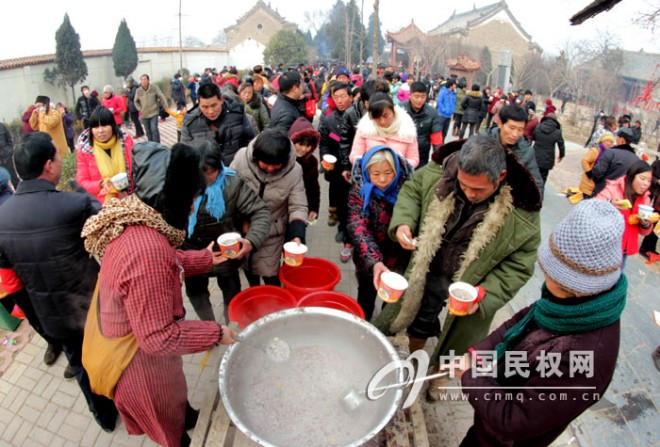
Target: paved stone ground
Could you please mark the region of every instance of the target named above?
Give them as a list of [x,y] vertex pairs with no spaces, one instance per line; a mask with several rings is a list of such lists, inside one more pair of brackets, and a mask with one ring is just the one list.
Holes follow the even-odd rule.
[[[552,446],[593,447],[630,445],[637,447],[660,446],[660,419],[657,412],[660,407],[660,376],[652,364],[650,353],[660,342],[660,328],[654,326],[651,316],[652,307],[660,311],[660,302],[657,297],[660,284],[660,275],[649,270],[638,257],[632,257],[625,268],[631,284],[627,306],[622,317],[622,335],[619,362],[614,379],[602,402],[582,415]],[[63,355],[53,367],[46,367],[42,361],[46,343],[36,334],[28,345],[16,355],[7,372],[0,377],[0,446],[151,446],[155,444],[145,437],[128,436],[121,420],[112,435],[101,431],[90,414],[76,383],[65,381],[62,376],[66,361]],[[456,447],[471,424],[473,414],[469,403],[460,400],[433,404],[423,404],[432,447]],[[566,159],[551,173],[542,216],[542,230],[544,238],[570,208],[566,199],[558,197],[555,187],[576,186],[579,179],[579,163],[584,151],[571,145]],[[343,276],[336,290],[356,297],[356,286],[353,264],[338,263],[340,245],[334,242],[335,228],[326,226],[327,184],[321,180],[323,194],[321,214],[318,224],[309,228],[310,256],[321,257],[337,262]],[[184,356],[184,364],[192,405],[198,408],[217,387],[217,368],[220,358],[216,349],[201,375],[198,369],[203,354]],[[515,312],[537,298],[542,279],[537,269],[536,274],[511,302],[497,314],[494,326],[499,325]],[[160,126],[163,143],[170,144],[177,140],[174,120],[170,118]],[[212,294],[218,319],[222,313],[220,293],[216,286]],[[188,316],[194,318],[194,313],[187,302]],[[427,348],[430,352],[434,346],[430,342]]]

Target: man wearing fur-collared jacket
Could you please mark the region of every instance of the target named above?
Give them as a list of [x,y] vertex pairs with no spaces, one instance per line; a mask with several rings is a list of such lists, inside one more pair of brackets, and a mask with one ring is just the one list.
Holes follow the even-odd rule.
[[[439,340],[432,362],[453,350],[460,356],[486,336],[495,313],[511,299],[533,274],[537,250],[541,240],[540,229],[541,196],[532,176],[511,151],[504,149],[497,140],[487,135],[478,134],[465,141],[452,142],[440,147],[432,156],[432,162],[415,172],[412,179],[405,184],[399,194],[389,229],[390,238],[399,241],[403,248],[415,251],[406,273],[410,285],[400,302],[385,307],[375,323],[382,332],[390,334],[406,331],[410,339],[410,352],[422,349],[429,337],[438,336]],[[470,308],[467,316],[460,317],[449,315],[441,327],[438,317],[448,298],[448,286],[457,280],[485,288],[485,298]]]

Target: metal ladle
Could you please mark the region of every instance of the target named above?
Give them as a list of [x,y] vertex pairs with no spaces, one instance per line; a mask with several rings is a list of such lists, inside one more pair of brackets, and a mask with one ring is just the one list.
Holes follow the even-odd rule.
[[255,344],[247,340],[242,334],[238,334],[233,337],[234,341],[250,346],[263,352],[273,361],[277,363],[281,363],[286,361],[290,358],[291,350],[288,343],[278,337],[274,337],[264,345]]
[[[366,390],[351,389],[341,400],[341,404],[344,409],[349,412],[353,411],[360,407],[366,400]],[[373,392],[384,391],[391,389],[401,388],[413,384],[446,376],[450,374],[450,371],[446,371],[426,376],[412,381],[391,384],[384,386],[375,388],[371,390]]]

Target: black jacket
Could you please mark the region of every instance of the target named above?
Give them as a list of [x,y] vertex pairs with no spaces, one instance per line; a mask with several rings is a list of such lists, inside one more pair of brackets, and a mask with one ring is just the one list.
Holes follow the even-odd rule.
[[592,178],[595,183],[593,195],[594,197],[606,186],[606,180],[614,180],[624,176],[628,168],[635,162],[640,159],[635,153],[634,149],[628,144],[625,144],[613,147],[603,153],[594,166],[591,172]]
[[21,181],[15,194],[3,204],[0,216],[0,268],[13,268],[23,283],[32,304],[46,334],[54,338],[62,339],[75,334],[82,335],[89,305],[99,269],[99,265],[85,250],[80,234],[85,221],[100,210],[101,206],[90,194],[57,191],[54,185],[44,180]]
[[631,129],[633,133],[633,139],[632,143],[635,144],[639,144],[639,142],[641,139],[642,135],[642,131],[641,127],[639,127],[633,126]]
[[99,100],[95,97],[90,95],[89,99],[82,95],[77,99],[75,110],[76,118],[80,120],[87,120],[90,118],[91,114],[100,104]]
[[466,94],[461,103],[463,110],[463,117],[462,122],[470,124],[475,124],[479,121],[480,117],[481,110],[483,106],[483,94],[479,91],[470,91],[466,93]]
[[351,170],[351,165],[348,156],[340,156],[341,128],[342,120],[346,112],[341,112],[337,110],[332,111],[329,115],[325,115],[325,109],[322,114],[318,130],[320,134],[319,150],[321,159],[325,155],[332,155],[338,158],[337,166],[340,168],[335,170],[340,171]]
[[278,98],[272,108],[271,113],[270,128],[277,128],[287,133],[296,119],[303,116],[299,106],[299,101],[293,100],[282,94],[278,94]]
[[185,116],[181,131],[181,143],[198,144],[204,141],[213,139],[220,145],[222,154],[222,161],[228,167],[233,160],[234,156],[239,149],[246,146],[255,136],[255,132],[245,112],[242,104],[225,96],[221,116],[216,120],[217,132],[212,129],[209,122],[198,107],[195,108]]
[[357,126],[362,116],[360,109],[360,103],[357,101],[344,112],[339,129],[340,131],[340,140],[338,161],[343,166],[351,166],[349,158],[356,132]]
[[533,134],[534,147],[536,160],[539,168],[548,170],[554,168],[555,158],[555,145],[559,146],[559,154],[562,159],[565,155],[565,146],[561,130],[561,125],[556,119],[550,116],[546,116],[541,120],[540,124],[535,127]]
[[435,109],[427,103],[416,113],[408,100],[401,105],[412,118],[416,128],[419,149],[420,161],[418,169],[428,163],[431,149],[431,135],[442,131],[442,127],[440,123],[439,116]]

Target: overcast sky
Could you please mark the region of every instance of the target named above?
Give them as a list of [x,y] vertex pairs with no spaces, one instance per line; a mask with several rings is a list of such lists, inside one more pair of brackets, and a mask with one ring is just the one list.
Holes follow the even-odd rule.
[[[20,1],[3,2],[2,21],[4,38],[0,50],[0,59],[55,53],[54,34],[67,12],[80,37],[82,49],[111,49],[121,19],[125,18],[138,46],[155,46],[178,45],[179,0],[142,1],[128,0],[114,0],[102,3],[74,0],[59,1],[47,0],[34,0],[24,3]],[[577,27],[569,26],[568,18],[592,0],[507,0],[509,8],[525,29],[546,52],[555,53],[565,40],[594,39],[599,31],[616,36],[621,46],[627,50],[660,53],[660,29],[655,36],[633,23],[633,19],[641,12],[660,6],[660,0],[624,0],[611,10]],[[207,44],[224,28],[231,25],[254,5],[257,0],[236,1],[232,0],[182,0],[182,34],[195,36]],[[447,20],[455,9],[435,0],[380,0],[380,15],[384,30],[395,31],[408,24],[413,19],[422,30],[427,31]],[[297,0],[271,0],[270,5],[289,21],[296,23],[303,31],[311,27],[305,18],[305,10],[320,10],[329,11],[336,0],[301,1]],[[471,2],[455,2],[457,13],[494,3],[496,0],[478,0]],[[373,0],[365,0],[364,5],[365,24],[373,9]],[[362,0],[356,0],[359,8]]]

